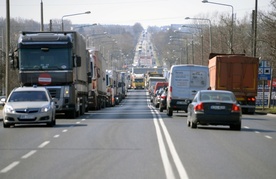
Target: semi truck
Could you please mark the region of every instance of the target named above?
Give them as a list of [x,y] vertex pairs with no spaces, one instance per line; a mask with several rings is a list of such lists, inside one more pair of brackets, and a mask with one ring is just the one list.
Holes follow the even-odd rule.
[[232,91],[235,95],[239,104],[240,104],[243,113],[249,113],[253,114],[255,111],[255,107],[257,92],[258,78],[258,74],[259,60],[258,58],[246,56],[242,54],[210,54],[209,65],[208,64],[209,69],[210,79],[210,86],[211,90],[225,90]]
[[91,73],[92,81],[91,85],[89,85],[88,89],[89,93],[88,98],[88,102],[89,110],[98,110],[102,108],[106,107],[108,98],[107,94],[106,75],[106,63],[102,55],[98,50],[94,49],[88,49],[89,57],[89,66]]
[[75,31],[49,32],[29,32],[25,31],[20,34],[18,42],[18,48],[11,56],[11,66],[19,70],[19,81],[22,86],[31,86],[35,85],[40,86],[45,86],[49,91],[52,97],[57,99],[56,106],[56,112],[65,114],[69,118],[74,118],[82,114],[86,111],[88,111],[88,92],[89,74],[88,63],[86,53],[86,45],[84,37]]

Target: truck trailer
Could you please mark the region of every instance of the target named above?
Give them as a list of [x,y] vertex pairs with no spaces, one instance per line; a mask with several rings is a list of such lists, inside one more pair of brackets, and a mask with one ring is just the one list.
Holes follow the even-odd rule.
[[52,97],[58,99],[56,103],[56,113],[64,113],[69,118],[74,118],[80,115],[84,114],[84,112],[88,110],[88,73],[89,75],[88,62],[86,56],[86,45],[84,37],[75,31],[64,31],[60,32],[21,32],[18,42],[18,49],[11,57],[12,67],[19,69],[19,81],[22,86],[31,86],[35,85],[40,86],[45,86],[50,92]]
[[249,57],[244,55],[226,54],[210,54],[209,64],[210,84],[211,90],[225,90],[232,91],[235,95],[239,104],[240,104],[243,113],[249,113],[253,114],[255,111],[255,107],[257,92],[258,76],[259,58]]
[[89,100],[88,98],[89,106],[89,110],[98,110],[107,106],[106,101],[107,103],[108,98],[107,94],[106,75],[106,63],[103,58],[102,54],[97,50],[93,49],[88,49],[89,57],[89,67],[91,72],[92,78],[92,82],[88,89],[89,91]]

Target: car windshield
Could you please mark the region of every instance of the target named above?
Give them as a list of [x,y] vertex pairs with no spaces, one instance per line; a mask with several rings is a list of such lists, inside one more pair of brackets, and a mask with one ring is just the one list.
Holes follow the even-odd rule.
[[35,101],[48,101],[45,91],[16,91],[12,93],[9,99],[9,102],[18,102]]
[[225,101],[231,102],[235,101],[235,97],[230,93],[216,92],[207,92],[205,93],[201,93],[200,96],[200,100],[203,101],[208,101],[212,100]]

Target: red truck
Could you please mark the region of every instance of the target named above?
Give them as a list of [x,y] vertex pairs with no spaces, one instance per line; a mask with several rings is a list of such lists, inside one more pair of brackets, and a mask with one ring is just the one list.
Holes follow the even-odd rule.
[[244,55],[230,54],[210,54],[208,68],[209,66],[210,82],[210,86],[211,90],[226,90],[231,91],[236,95],[237,100],[242,108],[242,113],[247,113],[254,114],[255,110],[255,106],[257,93],[258,75],[259,59],[254,57],[249,57]]

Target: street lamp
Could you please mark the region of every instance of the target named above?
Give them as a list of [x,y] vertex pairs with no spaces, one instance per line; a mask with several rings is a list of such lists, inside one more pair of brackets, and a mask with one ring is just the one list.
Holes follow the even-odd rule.
[[92,12],[89,11],[85,11],[87,12],[73,14],[66,15],[62,16],[62,31],[64,31],[64,26],[63,19],[64,17],[73,16],[86,14],[90,14]]
[[[183,25],[180,27],[185,27],[189,28],[200,29],[201,31],[201,65],[203,65],[203,32],[202,28],[196,27],[194,27]],[[194,64],[194,60],[193,58],[193,62]]]
[[231,7],[232,11],[232,19],[231,26],[230,41],[230,52],[233,53],[233,32],[234,18],[234,9],[232,5],[220,3],[215,2],[211,2],[207,0],[202,0],[202,3],[207,3],[219,5]]
[[195,18],[187,17],[184,19],[189,20],[189,19],[194,20],[199,20],[208,21],[209,23],[209,40],[210,54],[212,51],[212,35],[211,24],[211,20],[206,18]]

